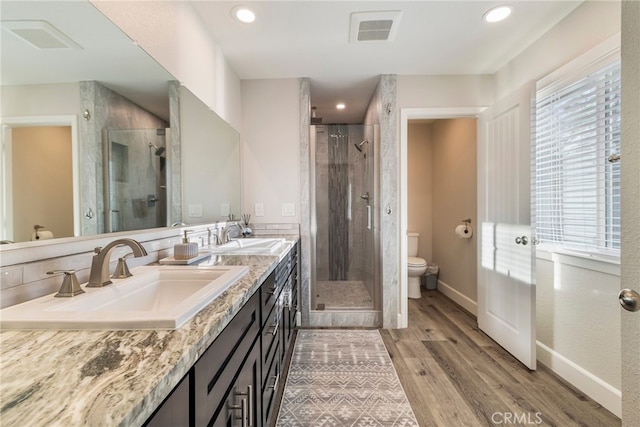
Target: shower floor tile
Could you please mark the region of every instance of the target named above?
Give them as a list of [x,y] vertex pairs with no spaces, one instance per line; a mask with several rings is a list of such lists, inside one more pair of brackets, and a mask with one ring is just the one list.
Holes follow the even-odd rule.
[[315,310],[356,309],[373,309],[373,300],[362,281],[318,281],[316,284],[316,296],[315,300],[316,304]]

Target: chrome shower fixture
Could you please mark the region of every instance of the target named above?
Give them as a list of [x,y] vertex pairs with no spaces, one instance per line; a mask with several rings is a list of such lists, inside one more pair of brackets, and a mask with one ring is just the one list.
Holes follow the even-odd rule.
[[149,141],[148,145],[150,148],[154,148],[155,149],[155,153],[153,153],[157,156],[161,156],[165,151],[166,150],[165,147],[159,147],[154,144],[150,142]]
[[355,148],[360,152],[362,152],[362,146],[370,141],[366,140],[363,140],[362,142],[354,144]]

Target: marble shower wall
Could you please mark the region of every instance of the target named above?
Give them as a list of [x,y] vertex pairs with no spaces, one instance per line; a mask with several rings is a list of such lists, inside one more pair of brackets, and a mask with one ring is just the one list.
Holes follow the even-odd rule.
[[167,164],[166,151],[160,155],[155,154],[156,149],[147,145],[150,143],[158,147],[167,148],[166,137],[164,130],[148,129],[109,129],[106,136],[109,146],[108,187],[105,181],[105,188],[109,189],[109,206],[105,208],[112,213],[105,221],[109,232],[136,230],[166,226],[166,174]]
[[398,322],[399,302],[398,298],[399,276],[399,243],[400,237],[398,212],[400,207],[399,202],[399,184],[398,180],[399,166],[398,118],[396,101],[397,97],[396,75],[382,75],[371,101],[365,119],[365,124],[379,124],[380,140],[379,144],[380,156],[379,164],[380,172],[380,198],[378,208],[379,215],[380,251],[376,261],[381,267],[381,297],[384,328],[397,328]]

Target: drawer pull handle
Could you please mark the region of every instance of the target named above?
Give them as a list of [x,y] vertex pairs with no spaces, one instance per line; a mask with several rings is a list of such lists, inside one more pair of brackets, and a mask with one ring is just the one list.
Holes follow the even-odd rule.
[[249,427],[247,424],[247,399],[242,398],[240,406],[228,404],[228,409],[233,410],[240,410],[241,412],[242,427]]
[[[236,392],[235,394],[239,396],[247,396],[248,402],[248,422],[247,420],[248,426],[246,427],[253,427],[252,422],[254,417],[253,416],[254,407],[253,402],[253,388],[252,384],[247,386],[247,391],[245,392]],[[234,408],[237,409],[243,409],[241,408]],[[244,401],[246,399],[243,399],[243,403]]]
[[270,389],[275,390],[277,389],[279,381],[279,375],[277,375],[272,378],[274,378],[274,382],[273,385],[269,386]]
[[279,328],[279,322],[271,326],[270,327],[270,332],[274,337],[277,333]]

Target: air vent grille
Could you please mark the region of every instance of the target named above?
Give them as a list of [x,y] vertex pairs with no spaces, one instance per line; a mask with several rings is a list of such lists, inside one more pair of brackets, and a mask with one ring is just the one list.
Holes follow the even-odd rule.
[[23,41],[38,49],[81,49],[81,46],[76,43],[52,25],[45,21],[2,21],[0,24],[3,29],[19,38]]
[[358,41],[387,41],[394,22],[391,20],[375,20],[373,21],[364,21],[360,22],[359,29],[357,37]]
[[402,13],[401,11],[378,11],[374,12],[356,12],[351,14],[350,42],[354,43],[367,42],[390,42],[395,38]]

